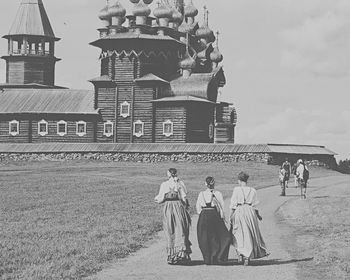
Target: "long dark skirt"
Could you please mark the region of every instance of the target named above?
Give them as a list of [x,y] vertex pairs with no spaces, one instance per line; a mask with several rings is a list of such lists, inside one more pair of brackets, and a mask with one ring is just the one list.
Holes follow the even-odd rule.
[[199,218],[197,226],[197,235],[198,239],[199,247],[202,253],[205,264],[216,264],[222,262],[226,262],[228,259],[229,249],[231,242],[231,237],[229,232],[219,214],[215,208],[204,208],[201,212]]

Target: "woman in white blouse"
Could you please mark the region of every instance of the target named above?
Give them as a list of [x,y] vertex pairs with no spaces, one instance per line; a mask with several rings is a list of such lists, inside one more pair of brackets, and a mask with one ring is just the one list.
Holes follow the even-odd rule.
[[239,186],[234,188],[230,206],[231,211],[230,218],[232,226],[232,233],[234,237],[233,242],[239,256],[239,260],[240,262],[244,260],[244,265],[248,265],[250,259],[254,259],[261,258],[268,255],[264,241],[260,231],[258,219],[262,220],[256,207],[258,204],[257,192],[254,188],[247,186],[249,175],[242,171],[238,176],[238,180]]
[[203,256],[204,261],[207,265],[227,262],[231,238],[230,234],[224,223],[224,201],[221,192],[214,190],[215,182],[214,177],[206,177],[206,185],[207,189],[199,194],[196,205],[197,212],[199,216],[197,227],[197,234],[199,246]]
[[164,204],[163,213],[163,227],[167,242],[167,260],[168,264],[185,264],[190,261],[191,247],[191,243],[189,240],[189,231],[191,223],[191,219],[188,210],[188,205],[186,196],[187,194],[187,190],[184,183],[177,178],[177,170],[174,168],[170,168],[167,173],[168,180],[162,183],[160,187],[159,193],[155,198],[155,202]]

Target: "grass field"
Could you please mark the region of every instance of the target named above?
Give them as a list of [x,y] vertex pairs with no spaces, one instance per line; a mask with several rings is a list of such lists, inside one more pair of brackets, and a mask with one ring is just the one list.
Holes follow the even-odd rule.
[[[218,187],[227,197],[231,193],[238,172],[244,170],[251,174],[250,185],[258,187],[277,184],[278,167],[251,162],[231,163],[163,163],[156,164],[73,161],[69,162],[19,162],[0,166],[0,225],[0,279],[26,279],[30,280],[51,279],[80,279],[102,269],[108,263],[118,258],[124,257],[143,246],[161,227],[161,207],[152,201],[158,191],[160,183],[165,179],[166,170],[170,167],[178,168],[181,179],[186,183],[190,192],[189,197],[192,209],[199,191],[204,188],[203,184],[205,177],[210,175],[216,178]],[[316,177],[329,175],[332,171],[315,169],[310,172]],[[221,189],[218,185],[225,185]]]
[[350,214],[350,189],[348,185],[344,184],[340,185],[334,184],[331,189],[327,188],[322,189],[310,197],[306,201],[300,200],[293,200],[283,207],[284,216],[293,229],[289,238],[287,247],[294,258],[299,259],[305,258],[305,256],[312,256],[314,261],[308,262],[298,262],[299,270],[298,279],[303,280],[313,279],[314,280],[332,279],[345,280],[350,279],[350,222],[349,218]]

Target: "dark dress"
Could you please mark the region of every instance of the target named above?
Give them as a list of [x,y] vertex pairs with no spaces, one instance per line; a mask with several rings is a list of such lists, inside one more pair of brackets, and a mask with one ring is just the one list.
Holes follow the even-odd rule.
[[205,264],[216,264],[228,261],[229,248],[231,243],[231,236],[225,224],[218,211],[217,206],[213,206],[213,196],[212,201],[208,203],[206,203],[206,207],[202,207],[197,226],[197,236],[200,250],[201,250]]

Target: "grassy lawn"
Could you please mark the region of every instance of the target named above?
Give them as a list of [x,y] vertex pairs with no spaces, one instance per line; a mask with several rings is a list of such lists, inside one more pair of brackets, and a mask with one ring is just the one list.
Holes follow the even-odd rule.
[[284,206],[283,208],[284,217],[288,219],[288,223],[292,226],[291,235],[287,237],[287,246],[290,250],[291,255],[296,259],[301,259],[312,256],[314,261],[298,262],[299,270],[298,279],[302,280],[315,279],[313,280],[334,279],[345,280],[350,278],[350,218],[350,188],[347,184],[339,185],[335,184],[331,188],[326,188],[319,191],[313,197],[309,197],[306,201],[300,200],[294,200]]
[[[152,201],[157,193],[161,182],[165,179],[166,170],[170,167],[178,168],[180,178],[185,182],[190,192],[189,197],[192,209],[199,191],[204,188],[204,178],[210,175],[216,178],[218,189],[223,191],[225,197],[230,195],[238,173],[245,169],[251,176],[251,186],[260,187],[277,184],[278,167],[252,162],[228,163],[162,163],[154,164],[136,163],[76,161],[68,162],[18,162],[0,166],[0,279],[46,279],[80,279],[102,269],[104,265],[118,258],[124,257],[142,247],[157,231],[161,230],[161,207]],[[332,171],[320,169],[312,169],[311,174],[315,177],[330,175]]]

